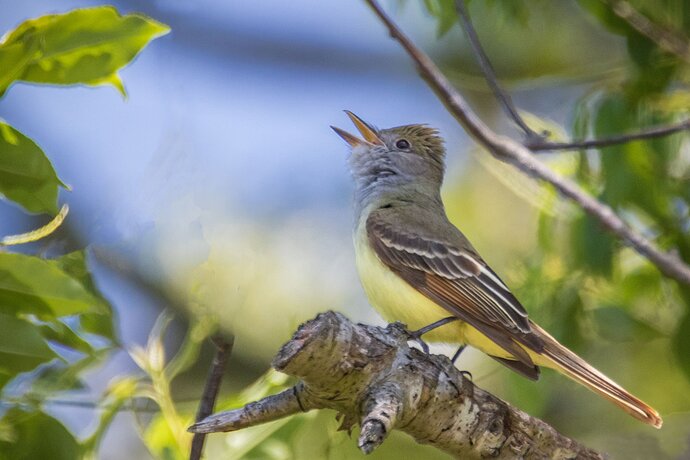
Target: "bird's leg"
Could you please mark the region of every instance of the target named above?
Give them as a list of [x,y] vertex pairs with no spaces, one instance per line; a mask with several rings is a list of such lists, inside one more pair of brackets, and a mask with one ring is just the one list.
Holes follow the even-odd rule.
[[466,346],[467,345],[461,345],[454,354],[451,359],[451,362],[454,364],[460,356],[464,350]]
[[421,337],[425,334],[437,328],[447,324],[454,321],[458,320],[458,318],[454,316],[444,318],[433,323],[423,327],[415,331],[408,331],[409,337],[412,340],[416,341],[421,347],[425,354],[429,354],[429,346],[423,341]]
[[423,327],[415,331],[410,331],[411,336],[417,338],[423,335],[428,333],[437,328],[459,319],[454,316],[450,316],[437,321],[433,323]]
[[[461,345],[456,351],[450,361],[454,364],[460,356],[466,347],[466,345]],[[461,370],[460,373],[471,381],[473,380],[473,376],[470,372],[465,370]]]

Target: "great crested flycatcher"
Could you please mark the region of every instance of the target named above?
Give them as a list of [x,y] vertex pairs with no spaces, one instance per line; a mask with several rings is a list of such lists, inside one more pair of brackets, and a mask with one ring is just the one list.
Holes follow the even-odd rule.
[[378,130],[350,112],[346,112],[362,135],[363,139],[338,128],[332,127],[351,147],[350,164],[355,185],[355,207],[356,223],[354,233],[357,267],[362,284],[370,301],[386,320],[403,322],[413,329],[422,328],[450,316],[458,319],[430,331],[427,336],[430,341],[471,345],[532,380],[538,379],[540,366],[552,368],[580,383],[617,405],[634,417],[657,428],[661,427],[662,419],[655,410],[628,392],[562,345],[529,318],[525,309],[493,270],[487,265],[468,240],[448,219],[440,195],[444,171],[445,148],[437,130],[424,125],[410,125]]

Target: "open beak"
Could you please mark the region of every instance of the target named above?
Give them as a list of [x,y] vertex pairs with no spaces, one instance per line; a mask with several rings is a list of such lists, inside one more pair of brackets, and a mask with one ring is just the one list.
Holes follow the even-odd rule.
[[360,145],[385,145],[383,141],[378,136],[374,129],[360,118],[353,113],[347,110],[344,111],[352,121],[364,139],[362,139],[339,128],[332,126],[330,127],[353,148]]

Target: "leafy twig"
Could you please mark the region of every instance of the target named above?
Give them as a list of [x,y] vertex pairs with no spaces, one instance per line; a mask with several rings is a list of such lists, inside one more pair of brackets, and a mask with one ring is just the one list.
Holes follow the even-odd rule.
[[[221,384],[224,371],[227,361],[232,351],[234,340],[232,336],[228,342],[218,336],[212,338],[212,341],[216,347],[216,352],[207,379],[202,397],[200,401],[196,417],[197,422],[207,417],[212,413]],[[199,460],[202,454],[205,438],[205,433],[195,433],[192,441],[189,460]]]
[[496,134],[475,114],[464,99],[428,56],[411,41],[382,9],[376,0],[366,0],[380,20],[385,24],[393,38],[398,41],[416,64],[419,72],[446,107],[456,118],[468,133],[489,151],[493,156],[502,161],[513,165],[528,175],[551,184],[564,196],[575,202],[586,212],[601,223],[604,228],[616,235],[657,266],[662,273],[683,283],[690,284],[690,267],[674,254],[664,253],[640,234],[632,229],[607,205],[595,199],[574,182],[557,174],[536,158],[528,148],[512,139]]

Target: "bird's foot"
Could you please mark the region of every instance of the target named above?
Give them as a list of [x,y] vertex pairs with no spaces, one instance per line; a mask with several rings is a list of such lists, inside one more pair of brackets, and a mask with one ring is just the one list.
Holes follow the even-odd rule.
[[460,374],[464,376],[463,377],[467,378],[471,381],[473,381],[473,377],[471,373],[469,371],[463,370],[459,370]]
[[408,340],[411,340],[415,342],[419,345],[423,352],[425,354],[429,355],[430,353],[429,345],[419,336],[415,335],[415,331],[408,331],[409,333]]
[[425,354],[429,354],[429,346],[422,338],[423,335],[437,328],[454,321],[458,320],[458,318],[453,316],[444,318],[433,323],[423,327],[415,331],[408,331],[409,340],[413,340],[419,344]]

